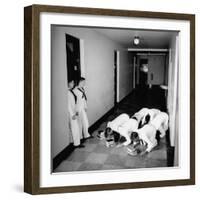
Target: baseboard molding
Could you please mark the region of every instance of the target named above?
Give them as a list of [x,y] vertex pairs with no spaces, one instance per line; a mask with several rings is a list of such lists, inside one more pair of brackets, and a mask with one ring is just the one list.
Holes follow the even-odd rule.
[[133,89],[130,93],[120,100],[120,102],[117,102],[115,106],[115,108],[121,104],[125,102],[123,101],[126,101],[134,92],[134,91]]
[[105,119],[109,117],[109,115],[111,115],[114,111],[115,107],[112,108],[105,114],[92,125],[90,126],[88,130],[91,135],[105,120]]
[[174,165],[174,155],[175,147],[167,147],[167,166],[169,167],[173,167]]
[[73,152],[75,148],[74,149],[73,143],[71,143],[66,147],[59,153],[53,158],[53,170],[55,170],[63,160],[64,160]]
[[[53,158],[53,169],[54,171],[63,160],[67,159],[68,156],[73,152],[75,148],[74,149],[73,143],[71,143],[66,147],[59,153]],[[115,108],[114,106],[113,108],[112,108],[98,120],[91,126],[90,126],[88,130],[91,135],[101,124],[108,116],[112,114]]]
[[113,113],[115,109],[119,106],[125,101],[133,94],[134,90],[132,90],[128,95],[123,98],[120,102],[116,103],[116,105],[112,108],[105,114],[92,125],[89,127],[89,132],[91,135],[93,131],[94,132],[105,120],[107,118]]

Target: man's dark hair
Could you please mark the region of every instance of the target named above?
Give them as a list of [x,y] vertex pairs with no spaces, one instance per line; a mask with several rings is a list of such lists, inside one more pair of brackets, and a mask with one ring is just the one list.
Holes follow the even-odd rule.
[[73,81],[75,80],[71,78],[72,79],[68,79],[68,84]]
[[139,137],[139,136],[137,132],[132,132],[130,137],[131,141],[133,141],[140,138]]
[[82,77],[80,77],[77,82],[78,85],[81,81],[85,81],[86,79]]
[[111,134],[113,138],[115,143],[118,143],[120,139],[120,134],[118,132],[114,131],[112,131],[112,134]]
[[138,126],[139,129],[142,128],[142,120],[140,120]]
[[105,130],[105,136],[107,139],[108,135],[110,135],[112,133],[112,129],[109,127],[108,126]]
[[144,126],[149,123],[150,119],[150,115],[148,113],[145,117],[144,123],[142,125],[142,120],[140,120],[138,127],[138,128],[142,128]]
[[149,123],[150,119],[150,115],[148,113],[145,117],[145,120],[144,125]]

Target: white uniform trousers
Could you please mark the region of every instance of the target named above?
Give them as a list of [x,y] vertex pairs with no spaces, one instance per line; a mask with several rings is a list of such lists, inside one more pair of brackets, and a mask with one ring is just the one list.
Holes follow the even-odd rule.
[[77,118],[73,120],[72,117],[76,115],[77,110],[76,105],[75,98],[72,92],[69,89],[68,94],[68,117],[69,127],[73,140],[74,145],[76,146],[80,145],[80,136],[81,136],[78,122]]
[[74,146],[76,146],[80,145],[80,138],[81,140],[80,136],[80,133],[78,121],[77,119],[73,120],[74,119],[69,119],[69,127],[72,135]]
[[160,112],[151,122],[151,124],[157,129],[155,130],[159,130],[161,134],[160,136],[161,138],[165,136],[165,133],[168,128],[168,121],[169,119],[168,114],[164,112]]
[[147,143],[147,147],[146,151],[149,152],[157,145],[156,135],[156,131],[157,132],[155,127],[154,126],[150,124],[147,124],[140,129],[138,129],[138,132],[137,130],[140,139],[141,139],[145,142]]
[[87,104],[86,100],[83,96],[83,94],[78,88],[77,86],[74,90],[75,93],[77,97],[77,105],[78,117],[79,129],[80,127],[81,140],[82,138],[86,138],[90,137],[90,134],[88,132],[89,124],[87,114],[85,110],[87,108]]
[[89,125],[88,118],[85,110],[83,109],[81,109],[79,113],[78,120],[79,120],[79,124],[80,132],[82,133],[81,136],[81,140],[83,136],[84,139],[85,138],[91,137],[90,136],[90,135],[88,131]]

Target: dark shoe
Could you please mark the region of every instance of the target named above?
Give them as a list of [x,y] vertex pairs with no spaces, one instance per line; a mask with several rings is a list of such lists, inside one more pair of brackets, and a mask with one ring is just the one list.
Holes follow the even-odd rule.
[[86,147],[82,144],[81,144],[77,147],[79,148],[83,148]]
[[81,138],[81,143],[83,143],[87,140],[84,138],[82,140]]
[[86,147],[82,144],[81,144],[77,146],[73,146],[76,148],[82,148]]

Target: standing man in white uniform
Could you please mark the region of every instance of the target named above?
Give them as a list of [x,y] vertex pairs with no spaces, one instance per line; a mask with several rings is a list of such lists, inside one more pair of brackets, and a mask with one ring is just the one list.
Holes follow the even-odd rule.
[[82,138],[86,139],[91,137],[88,131],[89,125],[87,114],[87,97],[84,89],[85,83],[85,78],[81,77],[78,81],[78,83],[77,87],[75,87],[74,91],[77,97],[77,103],[78,121],[81,134],[81,138],[84,137]]
[[81,144],[80,145],[81,134],[80,136],[80,131],[78,123],[78,119],[77,104],[77,97],[74,92],[73,90],[74,86],[74,80],[70,80],[68,83],[68,114],[69,128],[71,132],[73,140],[74,146],[80,148],[85,146]]

